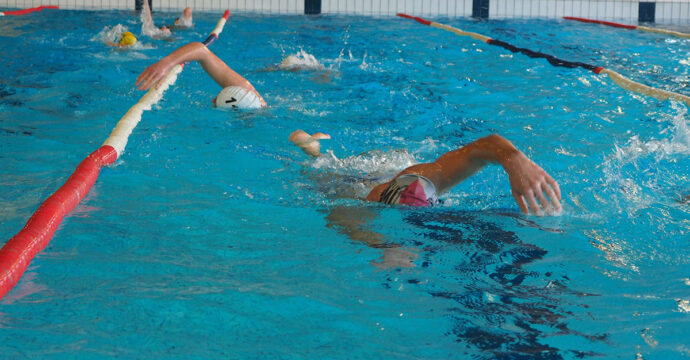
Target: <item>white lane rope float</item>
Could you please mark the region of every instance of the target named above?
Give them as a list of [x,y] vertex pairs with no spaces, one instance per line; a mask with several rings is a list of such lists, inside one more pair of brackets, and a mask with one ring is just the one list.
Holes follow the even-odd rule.
[[[9,240],[0,250],[0,301],[18,283],[34,256],[46,247],[63,218],[79,204],[95,182],[102,166],[112,164],[123,152],[126,146],[128,137],[141,119],[144,110],[148,110],[160,100],[167,89],[176,81],[178,75],[182,70],[185,64],[176,64],[157,87],[153,86],[120,120],[108,138],[101,147],[92,153],[78,165],[75,171],[57,191],[45,200],[30,218],[22,230]],[[202,44],[207,46],[216,40],[222,31],[230,13],[227,9],[213,31]]]

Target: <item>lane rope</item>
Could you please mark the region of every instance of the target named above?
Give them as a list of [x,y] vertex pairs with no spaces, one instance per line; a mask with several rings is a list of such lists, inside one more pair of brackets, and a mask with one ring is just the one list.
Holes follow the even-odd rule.
[[[172,69],[158,86],[153,86],[119,121],[109,137],[100,148],[95,151],[82,161],[64,185],[44,201],[28,221],[22,230],[9,240],[0,250],[0,301],[17,284],[29,265],[34,256],[45,248],[65,216],[76,207],[89,191],[95,182],[102,167],[111,164],[116,161],[123,152],[129,135],[140,120],[144,110],[148,110],[161,99],[164,93],[176,80],[178,74],[182,71],[184,64],[178,64]],[[203,43],[207,46],[214,42],[220,34],[229,16],[230,11],[226,10],[213,31]]]
[[31,8],[19,10],[0,12],[0,16],[20,15],[24,15],[32,12],[36,12],[40,11],[44,9],[59,9],[59,7],[57,6],[47,5],[49,6],[42,6]]
[[690,38],[690,33],[684,33],[676,31],[658,28],[653,28],[644,26],[628,25],[612,22],[584,18],[574,17],[563,17],[563,19],[582,22],[587,23],[591,23],[626,29],[633,30],[638,30],[653,33],[676,36],[682,38]]
[[517,47],[499,40],[493,39],[487,36],[481,34],[465,31],[451,26],[438,23],[421,18],[401,13],[398,13],[397,16],[408,19],[412,19],[422,24],[427,25],[449,31],[461,36],[468,36],[491,45],[498,46],[515,53],[521,53],[532,58],[544,58],[553,66],[572,68],[581,68],[592,71],[596,74],[605,74],[616,84],[622,88],[632,92],[652,97],[659,100],[666,100],[670,99],[681,101],[690,106],[690,97],[685,95],[669,91],[648,86],[634,81],[612,70],[602,67],[580,62],[576,62],[560,59],[552,55]]

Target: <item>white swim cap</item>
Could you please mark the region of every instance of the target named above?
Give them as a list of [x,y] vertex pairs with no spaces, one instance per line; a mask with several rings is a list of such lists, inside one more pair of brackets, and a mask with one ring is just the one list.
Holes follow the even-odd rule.
[[239,86],[230,86],[223,89],[216,98],[216,106],[219,107],[249,109],[254,109],[261,108],[262,106],[260,98],[253,92]]

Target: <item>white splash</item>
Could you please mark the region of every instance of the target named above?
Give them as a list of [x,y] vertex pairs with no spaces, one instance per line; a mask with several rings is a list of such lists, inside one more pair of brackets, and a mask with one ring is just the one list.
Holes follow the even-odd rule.
[[147,11],[142,11],[140,17],[142,24],[141,30],[141,34],[154,38],[158,38],[169,37],[171,34],[170,30],[167,29],[163,30],[155,26],[149,12],[147,17]]
[[370,177],[389,175],[394,175],[406,168],[417,163],[416,158],[405,150],[391,150],[387,151],[373,150],[361,154],[348,157],[343,159],[339,159],[334,155],[332,151],[328,151],[328,155],[317,158],[312,167],[318,169],[322,169],[341,174],[349,174],[353,175],[358,174]]
[[688,300],[680,299],[676,299],[676,301],[678,305],[678,310],[681,312],[690,313],[690,301]]
[[362,63],[359,66],[360,69],[363,70],[367,70],[369,68],[369,64],[366,61],[367,53],[365,52],[362,59]]
[[295,54],[289,55],[282,60],[279,66],[280,69],[285,70],[293,71],[302,70],[324,70],[325,68],[314,56],[306,52],[302,48]]
[[615,145],[613,153],[602,165],[602,170],[604,174],[604,186],[610,189],[620,189],[620,192],[625,199],[625,204],[632,204],[632,208],[627,205],[628,211],[642,208],[658,200],[658,195],[648,191],[657,187],[660,176],[650,176],[643,181],[639,180],[639,175],[645,173],[654,174],[653,167],[638,164],[638,161],[653,158],[654,162],[658,163],[665,160],[675,161],[690,154],[690,132],[686,116],[687,110],[675,103],[672,107],[679,112],[670,119],[670,126],[658,133],[666,138],[658,139],[644,140],[638,135],[632,135],[625,146]]
[[[117,25],[111,27],[107,26],[104,27],[103,30],[91,38],[90,41],[101,42],[107,44],[117,43],[123,33],[129,31],[127,27],[118,23]],[[127,47],[135,50],[150,49],[154,48],[150,45],[144,44],[140,41],[137,41],[135,44]]]
[[111,42],[117,42],[119,38],[124,32],[128,31],[128,28],[126,26],[119,24],[111,27],[107,26],[104,27],[103,30],[90,39],[90,41],[93,41],[106,43]]
[[690,132],[688,128],[688,121],[685,117],[686,110],[683,110],[683,112],[673,117],[672,121],[673,127],[665,129],[659,133],[664,134],[672,132],[670,139],[652,140],[645,142],[639,139],[637,135],[631,137],[628,146],[621,148],[616,146],[616,152],[615,157],[624,162],[632,162],[636,160],[640,157],[652,154],[659,160],[665,157],[676,155],[690,155]]

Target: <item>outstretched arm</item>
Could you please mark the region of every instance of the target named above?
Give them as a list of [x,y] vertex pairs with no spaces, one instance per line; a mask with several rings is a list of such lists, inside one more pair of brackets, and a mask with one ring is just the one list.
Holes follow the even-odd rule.
[[[512,194],[523,213],[541,214],[543,210],[549,212],[561,210],[560,200],[561,194],[558,184],[552,177],[513,146],[507,139],[495,134],[480,139],[459,149],[446,153],[433,162],[414,165],[402,171],[398,176],[408,173],[419,174],[428,178],[433,182],[439,193],[444,192],[471,176],[485,166],[492,163],[500,164],[509,176]],[[378,201],[381,193],[389,183],[385,183],[374,188],[367,197],[368,200]]]
[[232,69],[212,52],[203,44],[199,42],[192,42],[177,49],[167,56],[150,66],[141,73],[137,79],[136,85],[142,90],[146,90],[160,82],[175,65],[184,62],[198,61],[211,78],[223,88],[230,86],[238,86],[254,92],[261,99],[262,105],[266,105],[259,93],[255,89],[251,83]]

